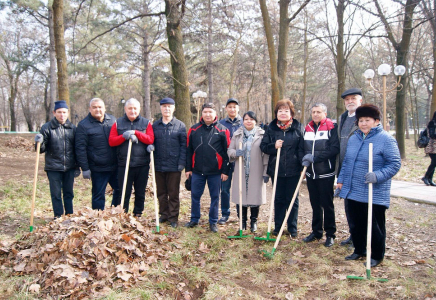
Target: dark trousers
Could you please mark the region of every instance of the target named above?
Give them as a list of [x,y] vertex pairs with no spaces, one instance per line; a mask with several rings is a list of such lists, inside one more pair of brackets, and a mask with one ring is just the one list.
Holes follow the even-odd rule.
[[73,191],[74,179],[74,174],[75,170],[73,169],[65,172],[57,171],[46,171],[49,181],[50,191],[53,209],[54,215],[55,218],[64,215],[64,207],[65,209],[65,214],[73,214],[73,201],[74,195]]
[[[274,231],[279,232],[284,220],[296,188],[298,184],[299,178],[301,176],[294,176],[290,177],[278,177],[277,180],[276,190],[274,202],[274,219],[275,227]],[[296,198],[287,222],[287,227],[289,232],[293,234],[298,232],[297,231],[298,211],[299,205],[298,193]],[[273,183],[274,181],[274,177],[271,177]]]
[[222,182],[221,185],[221,206],[222,216],[225,217],[229,217],[231,212],[230,207],[230,194],[231,184],[232,180],[233,170],[230,170],[229,173],[228,178],[227,180]]
[[349,228],[349,232],[351,233],[351,230],[350,229],[352,225],[353,221],[350,217],[349,214],[349,199],[344,199],[344,207],[345,213]]
[[[131,195],[132,189],[133,185],[135,189],[135,198],[134,205],[133,214],[142,214],[144,209],[145,197],[145,190],[147,185],[149,170],[149,166],[134,167],[130,167],[129,169],[126,187],[124,205],[124,209],[127,213],[129,209],[129,202]],[[125,175],[125,167],[118,167],[118,182],[122,192],[123,183]]]
[[[250,221],[253,222],[257,222],[260,206],[250,206]],[[242,222],[246,222],[248,218],[248,206],[242,206]],[[239,204],[236,204],[236,209],[238,218],[240,218],[239,211]]]
[[159,202],[159,211],[160,217],[164,220],[168,220],[171,222],[178,222],[178,220],[180,205],[179,195],[181,176],[181,172],[156,172],[157,197]]
[[113,171],[101,172],[91,171],[92,191],[92,209],[104,210],[105,206],[105,196],[107,184],[109,183],[113,190],[112,206],[116,206],[120,204],[121,200],[121,192],[119,188],[118,179],[118,171],[117,169]]
[[221,174],[213,175],[204,175],[193,173],[192,172],[191,190],[191,221],[198,223],[200,219],[201,215],[201,208],[200,201],[207,181],[207,183],[210,194],[211,201],[209,213],[209,224],[216,224],[218,221],[219,199],[221,183]]
[[[353,221],[352,226],[350,225],[351,234],[353,242],[355,248],[354,253],[361,255],[366,255],[367,235],[368,209],[368,203],[364,203],[349,199],[349,208],[350,216]],[[386,237],[385,216],[386,208],[385,206],[373,204],[372,224],[371,253],[371,258],[378,260],[382,260],[384,258]]]
[[428,168],[426,174],[425,172],[425,177],[431,179],[433,178],[434,173],[436,166],[436,154],[429,154],[430,158],[431,158],[431,162]]
[[317,238],[321,238],[323,235],[323,226],[327,237],[335,238],[336,227],[335,220],[335,214],[333,201],[334,189],[333,191],[334,176],[330,176],[332,177],[317,179],[312,179],[307,177],[307,184],[311,206],[313,211],[312,218],[312,232]]

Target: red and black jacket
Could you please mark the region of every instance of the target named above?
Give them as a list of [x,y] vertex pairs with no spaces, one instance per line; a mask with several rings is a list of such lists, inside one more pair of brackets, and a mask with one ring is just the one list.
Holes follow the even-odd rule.
[[229,171],[229,161],[227,153],[227,149],[230,144],[230,134],[227,128],[215,120],[211,125],[207,126],[201,118],[200,122],[192,126],[189,131],[187,137],[187,157],[186,170],[187,172],[191,171],[198,174],[205,175],[210,175],[223,174],[228,175]]

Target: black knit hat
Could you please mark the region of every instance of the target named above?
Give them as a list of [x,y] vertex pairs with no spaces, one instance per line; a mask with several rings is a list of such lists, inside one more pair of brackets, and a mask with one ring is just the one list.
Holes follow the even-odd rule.
[[372,104],[366,104],[359,106],[356,110],[355,114],[356,118],[356,122],[357,121],[362,117],[368,117],[372,118],[376,120],[380,120],[381,118],[381,114],[380,109],[376,106]]

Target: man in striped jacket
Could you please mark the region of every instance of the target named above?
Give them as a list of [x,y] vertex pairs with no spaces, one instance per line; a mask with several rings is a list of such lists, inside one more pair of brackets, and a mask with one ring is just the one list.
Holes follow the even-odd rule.
[[305,242],[310,242],[322,238],[323,234],[323,227],[326,232],[326,240],[324,246],[331,247],[334,243],[336,229],[333,199],[334,192],[333,188],[335,175],[336,156],[340,150],[340,145],[337,130],[337,125],[327,118],[327,107],[321,103],[317,103],[311,108],[312,121],[306,126],[304,136],[304,151],[305,155],[302,160],[302,164],[307,167],[306,176],[310,200],[313,211],[312,222],[312,233],[302,240]]

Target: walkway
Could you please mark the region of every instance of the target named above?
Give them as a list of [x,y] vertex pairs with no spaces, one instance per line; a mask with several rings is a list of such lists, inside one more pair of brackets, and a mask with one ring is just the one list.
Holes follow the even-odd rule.
[[427,204],[436,205],[436,186],[427,186],[423,183],[419,183],[402,181],[393,180],[391,188],[391,197],[401,197],[413,202],[423,203]]

